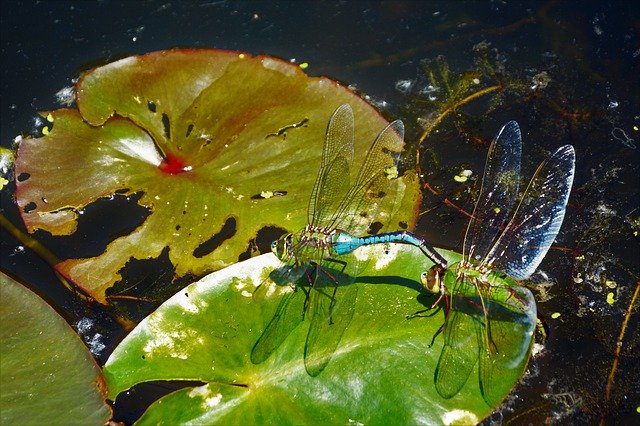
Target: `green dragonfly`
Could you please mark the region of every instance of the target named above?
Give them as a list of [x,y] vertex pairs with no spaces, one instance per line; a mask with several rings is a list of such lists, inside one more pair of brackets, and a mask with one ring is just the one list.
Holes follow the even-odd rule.
[[[305,369],[309,375],[316,376],[323,371],[335,351],[344,332],[353,317],[357,292],[354,280],[365,263],[357,260],[351,253],[361,246],[385,243],[401,243],[415,245],[438,264],[446,265],[446,261],[422,239],[408,232],[395,232],[373,235],[366,235],[372,223],[384,220],[388,213],[390,185],[398,175],[397,164],[403,146],[404,126],[400,120],[392,122],[380,132],[370,147],[353,185],[349,185],[354,152],[354,120],[352,108],[346,103],[337,108],[328,123],[319,173],[313,188],[308,207],[308,224],[299,232],[284,235],[272,243],[272,251],[286,265],[272,273],[272,280],[290,286],[290,291],[283,296],[272,319],[252,349],[251,359],[254,364],[264,362],[305,318],[311,320],[304,350]],[[269,286],[262,283],[254,293],[257,300],[268,297]]]
[[[427,290],[441,295],[433,307],[444,297],[448,301],[443,328],[444,343],[435,372],[434,380],[437,391],[443,398],[452,398],[464,385],[479,359],[479,384],[484,399],[492,407],[505,396],[498,385],[502,369],[524,362],[532,338],[513,335],[516,322],[535,324],[536,306],[530,291],[516,285],[515,280],[525,280],[535,271],[555,239],[562,223],[574,176],[575,152],[571,145],[562,146],[538,167],[518,202],[522,143],[520,129],[514,120],[503,127],[489,148],[481,189],[465,235],[462,261],[445,268],[437,264],[421,275],[422,284]],[[534,325],[525,327],[524,333],[533,333]]]

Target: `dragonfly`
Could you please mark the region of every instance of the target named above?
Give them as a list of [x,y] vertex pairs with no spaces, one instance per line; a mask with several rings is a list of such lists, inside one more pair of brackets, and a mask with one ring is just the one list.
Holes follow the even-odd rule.
[[[571,145],[562,146],[539,166],[519,199],[520,173],[522,142],[520,129],[516,121],[509,121],[500,131],[489,148],[480,192],[465,234],[462,260],[447,267],[436,264],[420,277],[425,290],[441,295],[432,308],[444,297],[448,301],[442,330],[444,343],[434,375],[435,388],[443,398],[450,398],[456,395],[466,383],[475,365],[479,361],[479,384],[484,400],[493,407],[504,397],[498,385],[503,367],[519,363],[526,356],[532,338],[520,340],[526,343],[525,347],[517,347],[513,326],[506,318],[533,318],[530,324],[535,324],[536,309],[533,297],[527,289],[505,283],[505,279],[526,280],[537,268],[555,239],[562,224],[575,170],[575,152]],[[534,331],[532,327],[526,331],[530,337]]]
[[[308,205],[308,224],[298,232],[283,235],[271,245],[272,252],[285,264],[272,275],[272,280],[289,286],[290,290],[281,298],[274,315],[252,349],[251,362],[258,364],[268,359],[298,325],[306,319],[310,320],[304,351],[304,363],[307,373],[314,377],[320,374],[328,364],[354,314],[357,289],[355,278],[366,262],[357,260],[351,253],[360,247],[376,244],[401,243],[414,245],[438,264],[447,263],[426,241],[411,233],[404,231],[367,235],[370,225],[385,218],[390,186],[398,174],[397,165],[404,146],[404,126],[401,120],[393,121],[378,134],[368,151],[353,184],[349,185],[354,153],[354,117],[351,105],[343,104],[337,108],[328,122],[320,167]],[[253,292],[257,300],[266,298],[270,288],[263,283]]]

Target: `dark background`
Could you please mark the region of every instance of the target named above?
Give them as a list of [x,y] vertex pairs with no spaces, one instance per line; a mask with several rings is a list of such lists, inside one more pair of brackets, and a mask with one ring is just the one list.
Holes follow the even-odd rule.
[[[415,141],[420,133],[419,119],[430,107],[418,93],[426,84],[421,62],[444,54],[453,74],[473,68],[473,45],[489,41],[512,76],[528,81],[543,70],[553,78],[548,91],[536,98],[507,102],[488,115],[486,104],[469,106],[463,116],[451,115],[427,141],[429,153],[439,159],[437,167],[425,161],[421,166],[428,182],[466,166],[480,171],[489,140],[508,119],[516,119],[522,128],[524,144],[523,173],[529,177],[545,154],[568,142],[575,146],[577,155],[576,177],[564,224],[555,246],[531,280],[540,313],[549,333],[545,349],[532,360],[527,376],[491,421],[520,424],[575,423],[637,424],[640,420],[638,304],[629,305],[640,276],[639,220],[640,157],[636,146],[640,144],[639,15],[637,6],[625,1],[508,1],[355,1],[300,1],[256,2],[220,1],[190,2],[77,1],[1,2],[2,87],[0,145],[10,148],[16,135],[38,133],[37,111],[59,108],[56,92],[71,85],[81,71],[134,54],[179,47],[209,47],[267,54],[310,64],[307,74],[329,76],[366,93],[387,116],[405,120],[408,141]],[[42,295],[72,323],[92,314],[96,324],[83,337],[88,340],[100,330],[104,349],[91,348],[103,362],[124,332],[97,313],[79,309],[73,296],[61,290],[48,264],[27,252],[2,229],[1,267]],[[416,231],[435,245],[460,250],[467,219],[458,211],[441,203],[445,194],[469,211],[474,199],[454,196],[444,183],[435,194],[425,191],[422,217]],[[604,397],[624,314],[631,308],[631,321],[624,337],[612,394]],[[21,223],[8,188],[2,191],[2,213],[17,225]],[[616,304],[606,304],[604,280],[616,280]],[[126,406],[115,414],[128,422],[137,416],[136,410]],[[66,249],[51,240],[51,248],[62,258]],[[414,84],[407,94],[397,84],[406,79]]]

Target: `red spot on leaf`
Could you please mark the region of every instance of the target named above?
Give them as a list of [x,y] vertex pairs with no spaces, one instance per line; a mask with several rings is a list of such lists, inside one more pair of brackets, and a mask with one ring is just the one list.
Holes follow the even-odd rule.
[[186,165],[183,159],[173,154],[168,154],[164,159],[159,166],[160,170],[165,173],[173,175],[182,173],[191,169]]

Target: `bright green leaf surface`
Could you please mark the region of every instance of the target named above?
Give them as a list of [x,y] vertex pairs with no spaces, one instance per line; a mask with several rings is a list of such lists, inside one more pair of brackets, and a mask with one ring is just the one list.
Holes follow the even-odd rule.
[[102,390],[104,383],[101,373],[88,350],[69,326],[55,311],[36,295],[0,272],[0,289],[2,302],[0,306],[0,424],[7,425],[73,425],[103,425],[110,418],[111,410],[105,402]]
[[[304,345],[309,323],[304,321],[265,362],[255,365],[250,361],[251,349],[273,316],[279,300],[288,287],[274,287],[273,295],[260,304],[252,297],[256,285],[269,282],[267,273],[280,264],[273,255],[264,255],[219,271],[183,289],[142,322],[116,349],[104,368],[111,399],[137,383],[155,380],[200,380],[207,385],[177,391],[156,402],[140,420],[141,424],[213,423],[224,424],[319,424],[346,424],[352,422],[368,424],[402,424],[475,423],[492,412],[480,393],[477,365],[462,390],[450,400],[438,396],[434,384],[434,373],[442,347],[442,336],[437,337],[433,346],[429,344],[443,322],[443,311],[429,317],[405,318],[435,302],[435,296],[419,296],[420,285],[414,278],[431,265],[417,249],[407,246],[392,245],[384,247],[358,249],[372,257],[357,282],[359,288],[354,316],[329,364],[319,376],[312,378],[306,373],[303,362]],[[514,323],[512,344],[522,348],[518,361],[505,359],[493,393],[506,396],[522,373],[530,352],[531,333],[522,333],[523,327]],[[525,315],[528,331],[535,322],[535,313]],[[459,254],[443,252],[451,262],[459,260]]]
[[[378,133],[388,123],[368,104],[348,89],[326,78],[308,77],[295,65],[276,59],[215,50],[174,50],[127,58],[85,73],[76,86],[78,109],[61,109],[50,113],[54,128],[44,137],[24,139],[19,146],[16,164],[17,201],[28,230],[44,229],[57,236],[75,233],[78,216],[87,205],[116,194],[144,193],[137,203],[151,211],[142,224],[127,235],[114,239],[100,256],[83,259],[69,259],[58,265],[58,270],[91,293],[101,302],[106,302],[104,291],[121,279],[120,269],[132,259],[155,259],[166,249],[177,277],[192,274],[200,276],[238,261],[239,254],[247,252],[260,229],[271,225],[296,231],[304,226],[309,195],[318,170],[327,122],[337,106],[348,102],[354,110],[356,134],[355,151],[357,165]],[[412,227],[420,192],[414,174],[406,174],[398,197],[406,203],[390,226],[395,227],[400,220]],[[279,193],[271,198],[260,194]]]

